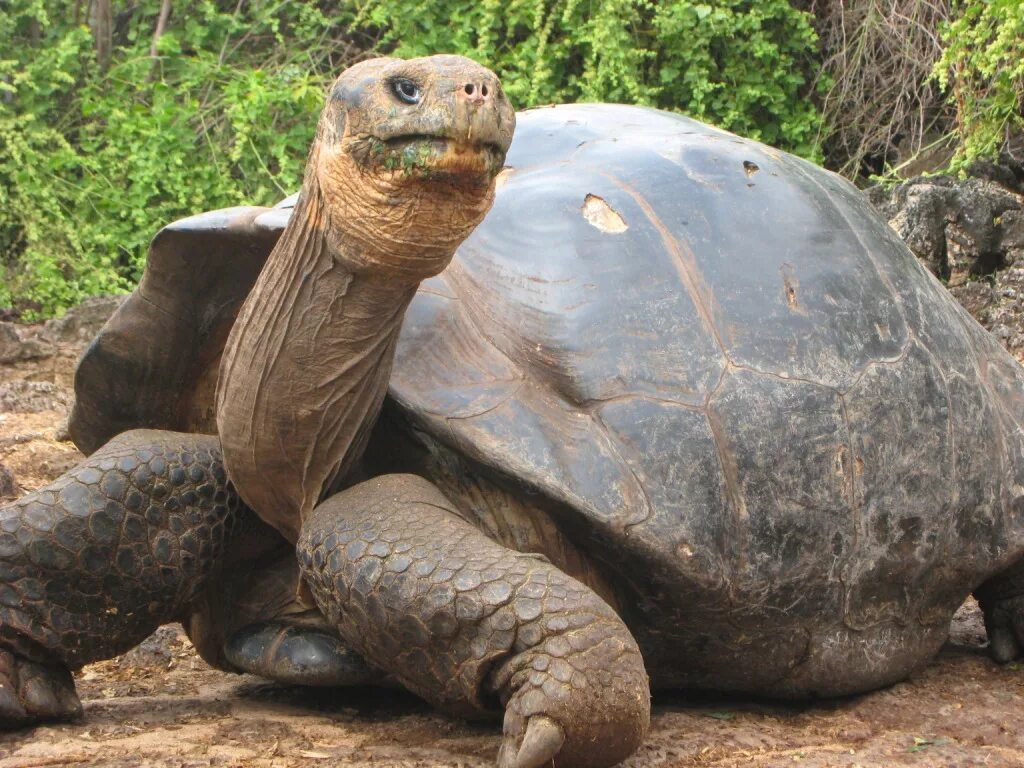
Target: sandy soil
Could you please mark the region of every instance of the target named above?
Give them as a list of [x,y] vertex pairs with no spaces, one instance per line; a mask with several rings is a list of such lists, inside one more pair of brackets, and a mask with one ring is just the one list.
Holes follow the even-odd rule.
[[[486,766],[492,764],[501,738],[497,723],[469,725],[440,716],[411,695],[393,691],[299,689],[213,671],[197,658],[179,626],[169,626],[123,657],[85,667],[76,677],[85,712],[81,721],[0,735],[0,768],[59,766],[153,766],[158,767],[251,766],[255,768],[291,768],[295,766]],[[912,679],[885,690],[850,699],[797,706],[730,698],[656,697],[651,734],[627,766],[816,766],[1024,766],[1024,733],[1016,724],[1024,709],[1024,665],[997,666],[986,657],[984,632],[977,606],[970,601],[954,619],[950,643],[935,662]],[[0,371],[0,404],[0,462],[9,468],[25,491],[47,483],[79,458],[73,446],[60,440],[71,358],[37,367],[26,364]],[[28,387],[24,382],[52,383],[54,387]]]

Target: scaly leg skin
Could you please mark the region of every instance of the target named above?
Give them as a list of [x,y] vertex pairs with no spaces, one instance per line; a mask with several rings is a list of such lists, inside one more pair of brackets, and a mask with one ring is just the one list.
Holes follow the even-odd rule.
[[991,654],[997,662],[1004,663],[1014,660],[1024,653],[1024,561],[1021,561],[986,581],[974,593],[983,611]]
[[320,504],[304,524],[297,547],[300,565],[317,603],[350,647],[437,707],[462,716],[481,716],[504,704],[504,741],[497,760],[502,768],[536,768],[554,759],[566,766],[610,766],[637,750],[650,723],[649,683],[637,645],[620,618],[593,591],[540,558],[508,550],[459,517],[450,502],[430,482],[412,475],[387,475],[350,488]]
[[131,648],[163,623],[177,619],[215,571],[230,540],[243,528],[249,515],[225,479],[216,437],[141,430],[122,434],[48,486],[0,509],[0,727],[17,727],[45,720],[76,716],[81,710],[70,671],[90,662],[112,657]]

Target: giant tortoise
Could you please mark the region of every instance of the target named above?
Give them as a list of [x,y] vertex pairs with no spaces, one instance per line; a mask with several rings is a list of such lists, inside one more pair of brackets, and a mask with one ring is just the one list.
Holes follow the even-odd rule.
[[972,592],[980,598],[996,657],[1016,657],[1024,637],[1024,429],[1024,377],[1018,364],[956,304],[847,182],[803,160],[677,115],[626,105],[566,105],[513,114],[495,76],[463,58],[367,61],[343,73],[329,94],[299,196],[274,209],[238,208],[186,218],[156,235],[142,283],[101,332],[79,365],[71,432],[89,459],[55,482],[0,511],[0,715],[7,726],[75,713],[79,705],[68,669],[123,651],[164,621],[183,620],[203,657],[222,668],[307,684],[398,683],[449,712],[472,716],[505,711],[502,766],[610,765],[636,750],[648,725],[650,688],[685,688],[790,697],[843,695],[893,683],[928,662],[944,642],[953,610]]

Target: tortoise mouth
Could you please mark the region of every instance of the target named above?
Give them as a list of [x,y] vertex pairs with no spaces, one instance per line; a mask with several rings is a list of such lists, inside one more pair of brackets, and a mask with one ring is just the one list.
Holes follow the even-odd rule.
[[364,151],[353,153],[367,168],[377,172],[389,172],[418,179],[467,182],[488,182],[502,169],[505,157],[505,150],[497,144],[425,134],[409,134],[386,139],[366,138]]

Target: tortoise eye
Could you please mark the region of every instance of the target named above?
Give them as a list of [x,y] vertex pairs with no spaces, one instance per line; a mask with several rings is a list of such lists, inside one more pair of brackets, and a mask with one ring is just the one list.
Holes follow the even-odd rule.
[[412,81],[404,78],[396,78],[391,83],[392,91],[399,100],[410,105],[419,103],[422,97],[422,93],[420,87]]

